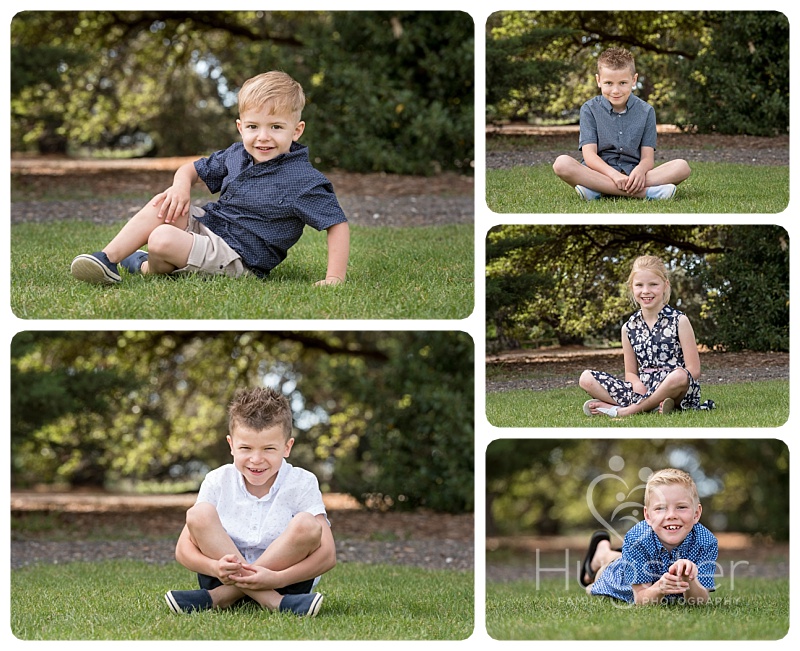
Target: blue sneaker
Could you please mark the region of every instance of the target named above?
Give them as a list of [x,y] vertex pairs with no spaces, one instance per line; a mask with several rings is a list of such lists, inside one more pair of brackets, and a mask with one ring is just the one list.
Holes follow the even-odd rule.
[[600,199],[602,196],[602,194],[586,187],[581,185],[576,185],[575,189],[578,195],[584,200],[589,201]]
[[319,593],[308,593],[306,594],[288,594],[282,597],[279,607],[279,612],[291,612],[299,616],[315,617],[321,606],[323,599],[323,595]]
[[117,268],[117,264],[110,261],[105,253],[101,251],[91,254],[82,254],[75,257],[71,264],[71,273],[76,279],[90,283],[111,285],[121,282],[121,277]]
[[133,253],[122,260],[119,264],[121,266],[127,271],[132,274],[136,274],[141,273],[142,263],[148,259],[148,254],[146,251],[138,250]]
[[665,184],[663,185],[653,186],[646,188],[646,200],[655,200],[670,199],[674,197],[677,189],[674,184]]
[[173,612],[177,614],[186,614],[198,611],[211,609],[213,605],[212,599],[208,590],[203,589],[195,590],[179,591],[175,590],[167,592],[165,596],[168,605]]

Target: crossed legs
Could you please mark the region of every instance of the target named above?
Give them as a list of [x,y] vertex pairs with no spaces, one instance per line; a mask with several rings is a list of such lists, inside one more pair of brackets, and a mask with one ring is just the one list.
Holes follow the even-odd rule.
[[[322,534],[321,525],[315,517],[307,513],[299,513],[293,517],[290,524],[253,564],[275,571],[285,570],[306,558],[321,546]],[[186,525],[192,542],[205,557],[216,560],[229,555],[241,558],[241,554],[223,527],[215,507],[207,503],[198,503],[187,511]],[[249,596],[263,607],[272,610],[277,609],[283,597],[274,589],[255,590],[243,589],[231,584],[224,584],[209,591],[215,608],[227,608],[245,596]]]
[[166,223],[158,215],[159,207],[151,201],[130,219],[103,250],[111,262],[118,263],[147,243],[148,249],[148,260],[142,264],[142,273],[166,274],[186,266],[193,242],[193,235],[185,230],[188,224],[188,215],[179,216],[174,222]]
[[[635,195],[628,195],[625,191],[618,188],[611,178],[582,164],[569,155],[561,155],[555,161],[553,168],[557,176],[571,186],[581,185],[606,195],[627,196],[632,196],[636,198],[644,198],[646,194],[646,189]],[[661,163],[646,174],[646,187],[670,184],[678,184],[687,179],[691,173],[688,163],[682,159],[677,159]]]
[[598,408],[609,408],[617,405],[617,416],[626,416],[656,409],[667,398],[673,399],[677,405],[682,400],[689,388],[690,382],[688,372],[681,368],[677,368],[668,374],[665,379],[661,382],[654,392],[640,402],[623,407],[618,405],[608,392],[589,370],[584,371],[580,378],[579,384],[592,398],[596,399],[596,403],[589,403],[589,407],[594,414]]

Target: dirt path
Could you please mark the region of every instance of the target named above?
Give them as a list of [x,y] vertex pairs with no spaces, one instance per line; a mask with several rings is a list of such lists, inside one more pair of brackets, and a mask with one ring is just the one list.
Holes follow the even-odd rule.
[[[37,563],[119,559],[135,559],[155,563],[173,563],[175,543],[185,520],[185,510],[195,502],[196,494],[139,496],[90,493],[47,493],[11,492],[12,535],[11,546],[11,567],[18,568]],[[385,513],[365,511],[351,498],[341,495],[325,495],[324,499],[335,537],[338,562],[387,563],[437,569],[471,570],[474,565],[474,519],[472,514],[454,515],[422,511],[407,513]],[[45,515],[57,529],[40,527]]]
[[[120,199],[123,195],[150,196],[170,186],[175,169],[194,158],[173,158],[106,161],[80,160],[56,157],[14,156],[11,160],[12,198],[11,223],[34,222],[40,223],[65,219],[89,220],[98,223],[114,223],[128,219],[141,208],[142,198]],[[371,226],[420,226],[450,224],[471,224],[474,220],[474,177],[449,173],[431,177],[349,173],[335,171],[327,174],[335,188],[339,201],[352,224]],[[38,197],[76,196],[76,191],[86,199],[42,200]],[[202,205],[211,199],[207,198],[195,202]]]
[[[497,392],[521,389],[544,390],[576,386],[581,372],[587,368],[608,370],[610,372],[621,373],[623,369],[622,350],[595,350],[578,347],[549,349],[508,351],[486,356],[487,373],[486,392]],[[703,372],[702,384],[711,385],[777,379],[789,379],[789,353],[717,352],[701,352],[701,361]]]

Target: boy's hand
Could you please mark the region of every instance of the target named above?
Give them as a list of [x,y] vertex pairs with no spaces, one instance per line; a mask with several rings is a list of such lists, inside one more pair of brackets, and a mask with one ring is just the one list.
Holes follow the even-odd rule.
[[323,280],[317,281],[314,286],[334,285],[338,285],[344,283],[344,280],[338,277],[334,276],[328,276]]
[[229,554],[222,557],[217,563],[217,578],[224,584],[230,585],[236,582],[231,578],[241,573],[243,565],[238,557],[233,554]]
[[231,577],[235,586],[241,589],[258,590],[263,590],[274,589],[282,587],[278,573],[263,567],[254,565],[241,564],[242,572]]
[[683,580],[681,576],[675,575],[668,571],[662,575],[662,576],[655,584],[662,595],[673,594],[682,594],[689,588],[689,584]]
[[172,186],[154,197],[152,203],[153,206],[159,207],[158,218],[163,220],[167,224],[172,223],[180,217],[188,214],[190,202],[190,192],[183,189]]
[[646,173],[637,166],[637,167],[632,170],[624,189],[628,194],[633,195],[637,194],[644,190],[646,186],[645,184],[646,180]]
[[679,579],[686,582],[697,580],[698,570],[696,564],[689,560],[685,559],[680,559],[670,566],[668,573],[674,575]]

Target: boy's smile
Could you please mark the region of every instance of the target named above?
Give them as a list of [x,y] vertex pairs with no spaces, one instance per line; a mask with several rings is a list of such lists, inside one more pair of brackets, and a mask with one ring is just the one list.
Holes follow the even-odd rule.
[[289,152],[292,142],[297,141],[303,133],[305,123],[299,119],[298,115],[281,111],[274,112],[268,104],[258,109],[250,109],[242,113],[236,122],[238,130],[242,137],[243,145],[256,164],[273,159],[282,154]]
[[611,104],[614,109],[618,112],[624,111],[627,105],[628,100],[632,92],[638,78],[638,74],[634,73],[628,68],[616,69],[612,69],[605,66],[600,66],[598,74],[596,74],[596,80],[602,94]]
[[288,457],[294,441],[293,437],[286,440],[282,426],[277,425],[261,430],[252,429],[239,422],[235,422],[228,439],[235,466],[242,475],[247,489],[250,493],[259,498],[265,496],[271,489],[284,458]]
[[701,504],[694,504],[690,491],[686,488],[678,484],[658,486],[651,498],[650,503],[644,510],[645,519],[652,528],[665,547],[671,550],[682,542],[699,520],[702,509]]

